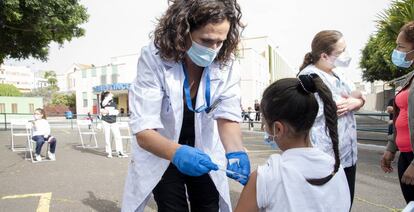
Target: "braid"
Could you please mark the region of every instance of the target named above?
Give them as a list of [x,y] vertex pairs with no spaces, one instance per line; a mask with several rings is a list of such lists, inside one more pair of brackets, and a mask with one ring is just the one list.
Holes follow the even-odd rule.
[[339,168],[340,164],[338,141],[337,120],[338,118],[336,113],[337,109],[335,102],[333,100],[331,91],[329,89],[319,77],[317,74],[312,74],[307,77],[303,75],[298,77],[304,89],[309,91],[312,93],[316,91],[321,99],[322,99],[326,125],[328,131],[331,138],[334,155],[335,162],[334,167],[334,171],[329,175],[323,178],[315,179],[307,179],[307,183],[308,182],[313,185],[322,185],[328,182],[337,172]]
[[335,161],[334,170],[333,174],[334,173],[338,171],[340,164],[339,152],[338,143],[338,139],[337,122],[338,118],[336,113],[337,109],[335,102],[333,100],[331,91],[329,89],[323,82],[319,77],[317,77],[313,79],[313,80],[317,89],[318,94],[322,100],[324,105],[324,107],[323,105],[324,111],[326,126],[329,132],[329,135],[331,138]]

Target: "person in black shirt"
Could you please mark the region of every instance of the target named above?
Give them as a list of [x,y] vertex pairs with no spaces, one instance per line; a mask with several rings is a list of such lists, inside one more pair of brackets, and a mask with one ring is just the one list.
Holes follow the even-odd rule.
[[254,108],[256,113],[255,116],[255,121],[260,121],[260,104],[257,99],[256,101],[255,99]]
[[106,147],[105,147],[108,158],[112,158],[111,138],[110,136],[111,130],[115,141],[116,151],[118,157],[128,157],[123,151],[122,141],[118,124],[116,122],[116,118],[119,112],[116,108],[117,106],[113,99],[113,94],[108,91],[104,91],[106,92],[102,92],[101,97],[100,110],[102,123],[104,130]]

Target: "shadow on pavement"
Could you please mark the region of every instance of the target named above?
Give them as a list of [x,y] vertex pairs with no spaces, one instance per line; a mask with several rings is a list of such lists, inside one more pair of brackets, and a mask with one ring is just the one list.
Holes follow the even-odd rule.
[[72,147],[72,149],[79,151],[82,153],[88,153],[101,156],[106,156],[106,154],[103,149],[98,147],[99,148],[83,148],[78,144],[73,144]]
[[85,199],[82,200],[82,203],[85,205],[89,206],[97,211],[102,212],[110,212],[121,211],[121,208],[119,208],[117,203],[109,200],[101,199],[97,198],[93,192],[92,191],[88,191],[89,197]]

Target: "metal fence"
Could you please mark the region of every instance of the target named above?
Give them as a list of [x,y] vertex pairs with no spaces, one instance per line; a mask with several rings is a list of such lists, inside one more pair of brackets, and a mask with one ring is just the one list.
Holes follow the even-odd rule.
[[[362,132],[368,132],[366,133],[358,133],[358,140],[380,140],[384,141],[387,139],[388,127],[388,114],[379,112],[358,112],[355,113],[357,121],[357,131]],[[76,128],[76,119],[87,119],[90,117],[86,114],[73,114],[72,118],[66,120],[65,116],[48,116],[48,120],[52,128],[55,127],[62,127],[66,128],[70,127],[71,129]],[[20,114],[4,113],[0,113],[0,130],[10,130],[10,121],[18,119],[23,120],[33,120],[33,114]],[[249,130],[261,131],[263,129],[262,122],[256,119],[256,112],[252,112],[248,113],[242,113],[242,122],[241,124],[243,128],[247,128]],[[96,125],[101,121],[96,115],[91,115],[92,122]],[[117,121],[129,121],[129,116],[117,116]],[[372,133],[376,133],[376,136],[372,136]]]
[[[72,118],[66,118],[65,116],[61,115],[55,115],[47,116],[47,119],[52,128],[55,127],[69,128],[73,129],[76,128],[76,120],[79,119],[91,119],[93,124],[97,125],[100,121],[100,120],[97,115],[78,114],[74,114],[73,113]],[[6,131],[10,129],[10,124],[12,120],[34,120],[33,115],[34,114],[24,113],[0,113],[0,130]],[[129,117],[127,116],[117,116],[117,121],[129,121]]]

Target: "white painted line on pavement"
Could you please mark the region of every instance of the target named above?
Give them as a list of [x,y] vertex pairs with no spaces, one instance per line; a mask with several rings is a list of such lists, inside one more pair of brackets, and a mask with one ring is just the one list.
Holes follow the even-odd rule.
[[361,147],[362,149],[375,150],[380,150],[382,151],[386,149],[386,147],[385,146],[370,144],[366,144],[358,143],[358,147]]

